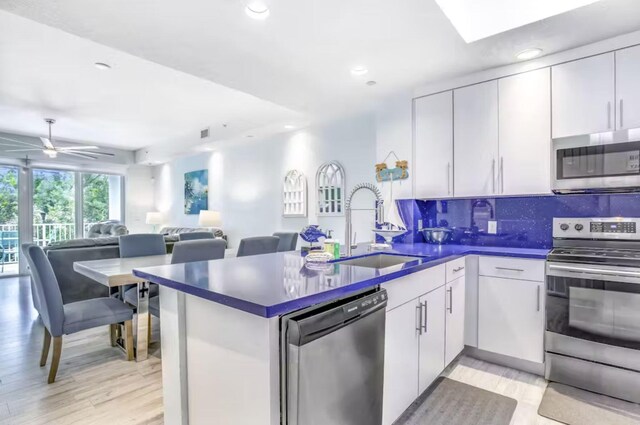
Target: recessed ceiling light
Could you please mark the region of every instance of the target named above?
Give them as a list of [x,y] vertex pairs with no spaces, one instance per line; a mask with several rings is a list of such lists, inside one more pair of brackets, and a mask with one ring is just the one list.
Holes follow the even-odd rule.
[[518,60],[528,60],[532,59],[541,55],[543,51],[539,48],[531,48],[522,51],[517,54],[516,56]]
[[288,125],[284,125],[284,129],[291,130],[291,129],[295,129],[295,126],[294,125],[286,124]]
[[252,138],[255,136],[253,135],[246,135],[247,138]]
[[351,74],[354,76],[360,76],[364,75],[368,73],[368,69],[366,67],[362,66],[357,66],[351,69]]
[[369,86],[373,86],[377,84],[377,82],[373,80],[369,80],[371,81],[367,81],[366,84]]
[[494,0],[435,0],[441,9],[464,40],[468,43],[475,41],[538,21],[557,15],[594,3],[600,0],[524,1]]
[[98,69],[103,70],[107,70],[111,69],[111,66],[108,64],[101,62],[97,62],[93,65]]
[[253,19],[262,20],[266,19],[270,13],[269,8],[261,1],[252,1],[246,5],[245,10],[246,14]]

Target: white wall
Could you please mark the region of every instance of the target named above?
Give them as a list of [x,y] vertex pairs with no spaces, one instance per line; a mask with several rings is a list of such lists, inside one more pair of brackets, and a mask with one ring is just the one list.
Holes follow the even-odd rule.
[[[325,230],[330,229],[334,231],[334,236],[344,242],[344,217],[315,217],[315,174],[321,164],[330,160],[338,160],[346,170],[346,193],[356,184],[363,182],[375,183],[376,141],[376,121],[374,115],[363,115],[294,132],[280,134],[264,140],[249,140],[243,143],[222,144],[212,152],[176,159],[166,164],[154,167],[156,209],[164,213],[166,225],[177,226],[197,226],[198,215],[185,215],[183,208],[184,196],[183,191],[184,173],[201,169],[209,169],[209,209],[221,211],[224,231],[229,236],[230,246],[237,246],[239,240],[244,237],[270,234],[279,230],[298,231],[307,224],[319,224]],[[282,218],[282,184],[286,172],[294,167],[307,175],[308,191],[308,218]],[[359,241],[372,240],[373,212],[355,211],[353,218]],[[372,206],[372,194],[357,194],[353,207]]]
[[130,233],[143,233],[153,231],[152,226],[145,224],[146,217],[146,213],[155,210],[154,200],[153,169],[152,167],[141,165],[128,167],[125,176],[125,221]]
[[[376,162],[382,162],[391,151],[395,152],[399,159],[408,161],[409,179],[393,182],[384,182],[377,184],[383,193],[386,209],[387,220],[397,224],[402,225],[393,201],[400,199],[412,198],[413,194],[412,183],[413,168],[412,127],[412,92],[404,92],[388,99],[379,106],[376,113]],[[386,162],[389,168],[395,167],[395,158],[392,154]]]

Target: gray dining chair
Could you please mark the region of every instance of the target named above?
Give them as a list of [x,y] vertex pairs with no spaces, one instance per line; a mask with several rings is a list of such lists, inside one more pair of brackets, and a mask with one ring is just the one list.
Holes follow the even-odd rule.
[[[200,240],[196,240],[182,241],[175,244],[173,249],[171,263],[175,264],[222,259],[224,258],[226,246],[226,241],[222,239],[204,239]],[[149,312],[156,317],[160,317],[159,304],[159,295],[154,295],[149,300]]]
[[119,236],[119,249],[121,258],[125,258],[145,256],[160,255],[166,254],[166,247],[163,234],[130,234]]
[[[160,234],[131,234],[119,236],[119,242],[120,258],[126,258],[159,255],[163,255],[167,254],[164,236]],[[137,287],[134,285],[123,288],[124,294],[123,299],[132,306],[137,307],[138,301]],[[158,296],[159,292],[159,288],[157,284],[149,284],[149,310],[151,313],[151,299]],[[148,315],[148,341],[151,341],[151,317]]]
[[259,237],[252,237],[241,239],[237,253],[237,257],[241,257],[264,254],[273,253],[277,252],[279,241],[279,237],[275,236],[263,236]]
[[298,233],[294,232],[276,232],[272,235],[280,238],[277,250],[278,252],[295,251],[297,246],[298,238]]
[[111,335],[111,342],[115,347],[115,327],[120,323],[124,323],[125,331],[125,344],[128,360],[133,360],[133,332],[132,327],[133,309],[118,299],[107,297],[90,299],[67,304],[63,304],[60,288],[52,267],[42,248],[36,245],[24,244],[22,249],[28,264],[39,304],[39,311],[41,319],[45,327],[43,345],[40,362],[40,366],[44,367],[47,361],[52,339],[53,339],[53,351],[48,379],[49,384],[54,382],[59,365],[62,348],[62,336],[105,325],[110,325]]
[[193,240],[177,242],[173,249],[171,263],[174,264],[221,259],[224,258],[226,246],[226,242],[222,239],[203,239],[201,240]]
[[189,232],[181,233],[178,235],[179,241],[197,240],[204,239],[214,239],[215,235],[211,232],[200,231],[198,232]]

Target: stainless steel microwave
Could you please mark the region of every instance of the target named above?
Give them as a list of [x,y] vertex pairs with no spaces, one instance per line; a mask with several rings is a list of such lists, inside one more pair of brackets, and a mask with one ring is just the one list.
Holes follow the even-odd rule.
[[640,190],[640,128],[622,131],[576,136],[554,139],[552,153],[552,189],[554,193],[571,193],[626,192]]

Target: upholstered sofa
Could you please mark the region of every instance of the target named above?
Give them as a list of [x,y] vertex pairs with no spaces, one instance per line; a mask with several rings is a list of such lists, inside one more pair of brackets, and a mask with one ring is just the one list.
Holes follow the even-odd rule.
[[129,233],[127,228],[125,225],[115,222],[103,222],[94,224],[89,228],[87,234],[87,238],[99,238],[112,237],[116,236],[125,235]]

